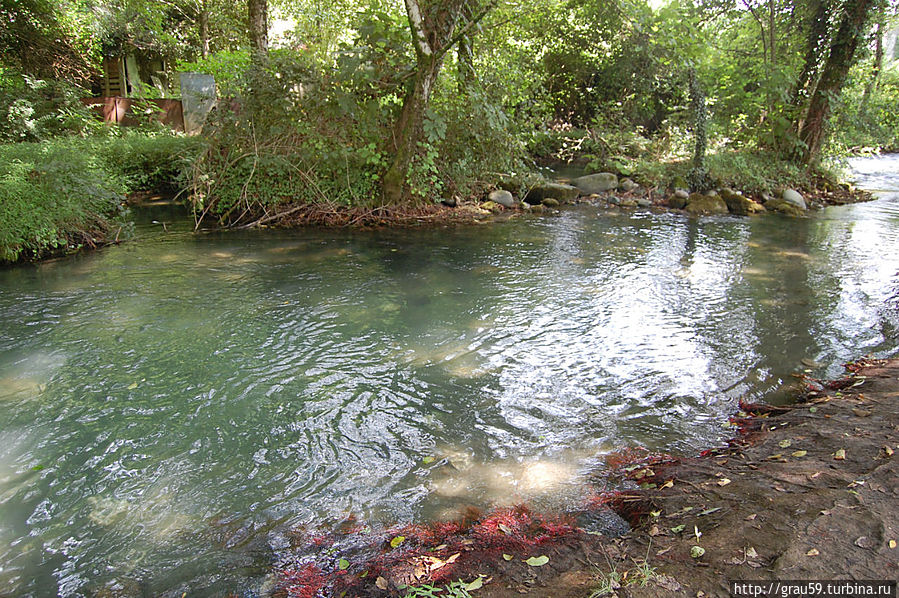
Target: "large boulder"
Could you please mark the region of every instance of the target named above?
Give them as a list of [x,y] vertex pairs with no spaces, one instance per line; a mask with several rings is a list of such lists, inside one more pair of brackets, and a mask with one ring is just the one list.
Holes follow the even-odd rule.
[[616,189],[618,188],[618,178],[615,174],[604,172],[582,176],[573,180],[571,183],[585,195],[597,194]]
[[703,215],[724,214],[728,214],[728,208],[724,200],[717,196],[713,197],[696,193],[692,193],[688,199],[685,209],[690,215]]
[[807,209],[807,205],[802,195],[798,192],[792,189],[785,189],[781,196],[782,200],[794,205],[804,211]]
[[737,215],[747,216],[765,211],[765,208],[760,204],[729,189],[722,189],[720,195],[730,212]]
[[669,197],[667,203],[670,208],[675,209],[682,209],[686,207],[689,195],[683,194],[688,196],[686,198],[680,194],[676,193]]
[[487,199],[506,208],[514,208],[517,204],[511,192],[504,189],[496,190],[490,192]]
[[557,199],[560,203],[565,203],[573,201],[579,196],[580,192],[578,188],[571,185],[551,182],[547,182],[536,185],[529,190],[524,199],[528,204],[535,205],[541,204],[544,199],[549,198]]

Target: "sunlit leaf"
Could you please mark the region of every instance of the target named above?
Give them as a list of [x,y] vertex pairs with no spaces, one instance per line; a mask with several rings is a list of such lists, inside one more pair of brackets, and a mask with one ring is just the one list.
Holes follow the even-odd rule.
[[509,561],[513,560],[513,556],[509,554],[504,553],[502,556],[504,560]]
[[536,557],[531,557],[523,561],[530,566],[535,567],[543,566],[549,562],[549,557],[545,555],[543,555]]
[[791,456],[796,457],[803,457],[807,455],[807,451],[803,450],[799,450],[792,453]]
[[478,578],[469,583],[465,585],[465,591],[473,591],[479,589],[483,587],[483,577],[478,577]]
[[834,459],[837,460],[845,460],[846,456],[846,454],[845,449],[838,449],[834,454]]
[[697,545],[693,545],[690,552],[692,558],[697,559],[701,558],[705,553],[705,549],[702,547]]
[[401,544],[405,541],[405,537],[403,536],[397,536],[390,540],[390,546],[394,548],[398,547]]
[[338,566],[339,570],[347,570],[350,564],[349,561],[343,558],[342,557],[339,561]]

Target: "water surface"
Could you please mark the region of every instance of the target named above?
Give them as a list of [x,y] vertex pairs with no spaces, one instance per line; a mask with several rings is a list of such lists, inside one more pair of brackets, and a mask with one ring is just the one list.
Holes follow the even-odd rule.
[[248,547],[277,543],[270,531],[288,525],[329,526],[352,515],[375,526],[449,516],[462,504],[491,505],[528,501],[556,510],[572,507],[582,498],[581,476],[601,466],[603,454],[628,445],[692,454],[727,435],[721,425],[739,398],[785,400],[794,375],[816,361],[815,375],[836,376],[843,362],[864,354],[895,355],[899,333],[899,160],[890,157],[857,162],[863,184],[885,191],[877,202],[826,210],[808,219],[718,217],[695,219],[672,213],[573,208],[554,215],[483,226],[397,231],[292,231],[194,235],[170,213],[142,214],[140,241],[55,262],[0,270],[0,596],[93,595],[102,590],[125,596],[217,595],[256,587],[256,563]]

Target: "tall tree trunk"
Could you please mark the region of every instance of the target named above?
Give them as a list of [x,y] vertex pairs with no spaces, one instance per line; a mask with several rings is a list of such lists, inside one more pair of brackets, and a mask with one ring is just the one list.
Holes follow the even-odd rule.
[[876,0],[847,0],[838,31],[833,41],[814,93],[811,98],[806,116],[799,131],[799,138],[804,146],[800,158],[802,163],[809,165],[817,160],[824,140],[825,126],[831,111],[832,99],[838,97],[841,92],[849,70],[856,60],[857,48],[867,32],[866,27]]
[[395,150],[393,160],[382,181],[384,199],[387,204],[397,204],[402,200],[406,190],[406,175],[414,157],[432,91],[437,81],[442,63],[442,58],[432,56],[430,60],[420,60],[416,72],[412,87],[404,98],[402,109],[393,130]]
[[796,82],[791,103],[796,125],[793,132],[796,135],[801,128],[804,117],[801,110],[807,99],[814,95],[814,89],[817,82],[828,37],[830,17],[830,0],[813,0],[813,10],[810,16],[806,41],[805,59],[802,70]]
[[268,47],[268,4],[267,0],[247,0],[248,16],[248,27],[251,50],[256,58],[263,57],[267,51]]
[[[473,43],[473,39],[471,35],[465,35],[459,39],[456,53],[457,57],[457,73],[460,93],[467,93],[476,79],[476,74],[474,68]],[[469,22],[472,17],[472,11],[470,6],[467,2],[463,8],[462,15],[463,23]]]
[[201,46],[201,56],[204,58],[208,57],[210,53],[209,16],[207,0],[202,0],[200,11],[198,16],[199,26],[199,31]]
[[[446,0],[425,5],[416,0],[405,0],[410,30],[416,54],[416,69],[411,89],[405,95],[402,108],[394,127],[394,153],[392,161],[382,179],[382,199],[387,204],[399,204],[406,194],[407,186],[406,178],[420,139],[426,111],[445,56],[460,40],[472,34],[474,28],[499,0],[488,0],[471,19],[461,20],[462,13],[473,0]],[[423,6],[430,12],[423,12]]]

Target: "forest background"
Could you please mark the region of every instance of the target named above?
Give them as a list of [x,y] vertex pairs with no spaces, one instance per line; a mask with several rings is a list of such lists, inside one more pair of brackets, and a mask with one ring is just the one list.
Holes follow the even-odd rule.
[[[0,253],[0,261],[10,262],[107,242],[129,234],[124,193],[163,187],[189,202],[195,215],[225,226],[241,226],[270,214],[311,206],[352,211],[402,207],[412,209],[478,198],[501,182],[523,188],[534,181],[538,165],[569,163],[631,177],[643,186],[661,189],[731,187],[749,194],[773,193],[783,187],[809,189],[837,182],[841,160],[851,153],[893,150],[899,143],[896,5],[876,0],[480,0],[98,0],[0,0]],[[144,125],[126,130],[102,124],[80,101],[101,91],[104,59],[132,51],[151,52],[163,59],[162,80],[176,81],[178,72],[202,72],[215,76],[219,102],[199,136],[180,136],[157,124],[148,105]],[[177,97],[177,86],[146,85],[141,97]]]

